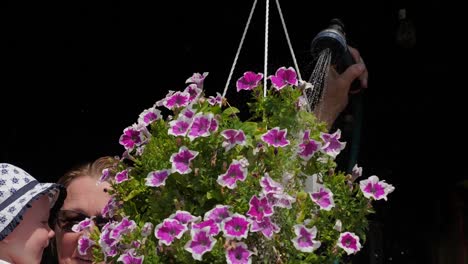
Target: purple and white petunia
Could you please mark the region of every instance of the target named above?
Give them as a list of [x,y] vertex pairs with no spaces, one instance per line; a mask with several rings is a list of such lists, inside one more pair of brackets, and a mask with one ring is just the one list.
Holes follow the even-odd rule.
[[120,240],[121,235],[125,234],[130,233],[136,228],[136,224],[133,220],[129,220],[128,217],[124,217],[119,223],[115,223],[115,227],[112,230],[110,234],[110,237],[117,240]]
[[202,88],[203,86],[204,80],[209,73],[208,72],[204,72],[203,74],[198,73],[194,73],[192,76],[187,79],[185,83],[194,83],[198,86],[196,87]]
[[346,142],[340,142],[339,140],[341,136],[341,132],[339,128],[335,133],[332,134],[326,133],[321,132],[321,137],[324,142],[324,143],[321,149],[323,152],[334,158],[345,148],[346,144]]
[[190,150],[185,146],[183,146],[179,148],[179,152],[171,155],[170,161],[172,164],[172,170],[177,172],[181,174],[187,174],[191,172],[192,170],[190,167],[190,162],[199,154],[197,153],[199,152]]
[[166,180],[171,173],[171,170],[167,169],[163,170],[161,170],[153,171],[149,173],[148,174],[145,180],[146,180],[145,184],[146,186],[155,187],[164,186]]
[[229,248],[226,252],[226,260],[228,264],[251,264],[252,261],[251,256],[254,252],[249,251],[247,246],[245,243],[241,242],[237,242],[234,247]]
[[184,117],[181,117],[181,118],[174,120],[170,121],[169,124],[168,134],[170,135],[177,136],[185,136],[191,124],[192,120],[189,119]]
[[224,234],[225,237],[230,238],[234,238],[238,240],[242,239],[243,238],[247,238],[248,233],[251,222],[245,216],[235,213],[230,217],[224,220],[221,224],[222,230]]
[[302,252],[312,252],[318,248],[320,247],[321,243],[322,242],[314,240],[316,237],[317,232],[317,228],[314,226],[310,229],[306,227],[303,225],[295,225],[294,227],[294,231],[296,235],[296,236],[292,241],[294,245],[295,248]]
[[193,102],[196,98],[198,98],[201,93],[202,93],[202,89],[201,89],[195,84],[191,84],[185,88],[184,92],[188,93],[190,95],[189,100],[189,102]]
[[107,168],[102,170],[102,174],[99,180],[98,179],[98,183],[101,183],[108,180],[111,176],[111,172],[109,168]]
[[310,138],[310,130],[305,130],[303,138],[303,142],[299,144],[298,154],[303,160],[307,161],[319,150],[321,146],[320,142],[318,142]]
[[128,170],[126,169],[122,171],[117,173],[115,176],[115,182],[118,184],[128,180],[129,179],[128,174]]
[[361,248],[360,240],[358,236],[351,232],[343,232],[345,233],[341,233],[337,243],[337,247],[338,246],[344,250],[345,250],[348,255],[353,254],[359,251]]
[[279,90],[283,89],[285,86],[290,85],[296,86],[298,85],[298,81],[296,72],[294,68],[290,67],[286,69],[286,67],[281,67],[276,71],[275,75],[272,75],[268,77],[271,81],[273,85],[273,87]]
[[171,110],[175,109],[176,108],[184,107],[188,105],[190,101],[190,94],[187,92],[183,92],[177,91],[171,95],[167,96],[162,103],[165,107]]
[[188,252],[192,253],[192,257],[197,260],[201,261],[203,255],[207,252],[211,251],[216,243],[216,241],[213,237],[209,235],[209,227],[205,227],[201,229],[192,229],[191,234],[192,239],[188,241],[184,247]]
[[186,225],[181,224],[178,220],[174,219],[165,219],[164,221],[156,226],[155,229],[154,233],[156,238],[160,240],[160,244],[162,243],[168,246],[172,244],[172,242],[177,238],[179,240],[182,236],[188,229]]
[[270,204],[274,207],[278,207],[283,208],[290,209],[292,208],[292,204],[296,201],[296,198],[286,193],[270,193],[266,194],[266,198],[267,197]]
[[111,233],[115,226],[115,223],[109,222],[102,228],[99,240],[99,244],[105,256],[110,257],[116,256],[117,254],[117,248],[119,240],[117,240],[113,238],[110,237]]
[[213,220],[218,224],[219,224],[224,220],[232,215],[232,214],[229,210],[230,206],[224,205],[216,205],[216,207],[212,209],[205,213],[204,218],[204,220],[212,219]]
[[85,230],[90,231],[94,225],[94,221],[93,220],[89,218],[85,218],[85,219],[81,221],[77,224],[73,225],[71,229],[72,231],[77,233],[82,231]]
[[150,108],[145,110],[139,115],[138,122],[139,124],[148,125],[159,119],[161,119],[161,111],[153,107]]
[[140,145],[144,142],[145,138],[145,134],[144,128],[141,127],[136,124],[129,127],[125,128],[122,135],[121,135],[119,139],[119,143],[124,146],[125,149],[129,151],[133,150],[135,146],[139,146]]
[[92,240],[90,239],[88,235],[85,234],[81,236],[78,241],[78,251],[80,255],[87,255],[87,251],[94,245],[97,244]]
[[373,175],[368,178],[368,179],[360,181],[360,188],[363,194],[366,198],[371,198],[371,197],[376,200],[378,200],[382,199],[387,200],[387,195],[393,192],[395,188],[394,186],[385,182],[385,180],[379,181],[379,179],[377,176]]
[[217,92],[216,95],[217,93],[216,97],[212,96],[209,96],[208,101],[209,104],[213,106],[216,105],[217,105],[221,106],[222,104],[222,96],[221,94]]
[[154,226],[153,225],[151,222],[146,222],[143,226],[141,230],[141,235],[144,237],[146,237],[150,235],[152,231]]
[[270,177],[268,173],[265,173],[263,177],[260,180],[260,186],[262,187],[262,191],[264,194],[275,193],[283,193],[284,188],[283,187],[281,184],[275,181]]
[[280,227],[271,221],[270,217],[265,217],[259,221],[252,221],[252,224],[250,230],[252,232],[257,232],[261,231],[264,236],[269,239],[271,239],[272,238],[274,233],[278,233],[280,231]]
[[106,218],[111,218],[115,215],[117,208],[118,210],[118,205],[117,200],[115,196],[111,196],[111,197],[107,203],[103,208],[101,211],[101,215]]
[[128,250],[118,258],[117,262],[122,262],[125,264],[142,264],[144,259],[144,256],[137,256],[134,251],[134,249],[130,249]]
[[199,137],[206,137],[210,135],[210,129],[212,125],[212,120],[215,116],[211,113],[205,114],[205,115],[201,113],[197,113],[194,118],[190,128],[190,131],[188,133],[188,137],[192,140]]
[[220,231],[220,229],[217,223],[212,219],[210,219],[197,223],[192,224],[192,229],[201,229],[207,227],[209,227],[209,234],[210,236],[214,236],[218,234]]
[[268,130],[267,133],[263,134],[261,138],[264,142],[271,146],[278,147],[284,147],[290,144],[290,141],[286,139],[287,131],[287,129],[284,129],[280,130],[279,127],[275,127],[275,128]]
[[169,219],[173,219],[178,220],[180,224],[186,225],[189,223],[191,223],[199,221],[202,218],[199,216],[195,216],[190,213],[190,212],[179,210],[177,210],[176,213],[173,214],[169,216]]
[[223,131],[222,130],[221,134],[225,139],[222,144],[222,145],[225,149],[226,153],[228,151],[237,145],[242,145],[243,147],[246,143],[246,138],[244,133],[242,129],[237,130],[233,129],[227,129]]
[[242,165],[240,161],[236,160],[233,160],[233,161],[229,166],[228,170],[223,174],[219,175],[217,182],[222,186],[230,188],[228,189],[233,189],[237,187],[237,181],[245,181],[246,178],[248,173],[248,169]]
[[310,193],[310,196],[312,200],[313,201],[318,205],[320,206],[320,209],[328,211],[335,206],[335,204],[333,198],[333,194],[330,189],[329,189],[325,187],[320,187],[318,192]]
[[273,210],[272,206],[268,201],[268,197],[264,197],[258,198],[256,195],[252,196],[249,202],[249,209],[246,214],[256,221],[262,221],[264,217],[270,216],[273,214]]
[[244,73],[242,77],[238,79],[236,83],[237,91],[244,90],[251,90],[259,86],[260,82],[263,78],[263,74],[261,73],[256,73],[249,71],[248,71]]

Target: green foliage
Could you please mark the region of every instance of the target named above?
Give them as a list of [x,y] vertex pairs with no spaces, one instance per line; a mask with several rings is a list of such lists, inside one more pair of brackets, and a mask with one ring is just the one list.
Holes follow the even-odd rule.
[[[129,158],[122,160],[116,171],[129,169],[129,179],[119,184],[112,182],[113,194],[121,204],[117,214],[128,217],[137,223],[137,229],[120,242],[129,246],[134,241],[139,241],[142,245],[134,250],[139,255],[145,255],[145,263],[194,263],[192,255],[183,248],[190,239],[190,232],[186,233],[180,240],[176,239],[171,246],[161,245],[153,233],[147,237],[141,237],[141,227],[148,221],[156,226],[178,210],[183,210],[200,217],[217,205],[230,205],[231,211],[244,215],[249,209],[249,199],[261,193],[260,178],[267,173],[274,180],[283,184],[285,192],[296,199],[291,209],[276,208],[272,220],[282,229],[269,240],[261,232],[251,233],[244,241],[253,253],[252,263],[332,263],[346,252],[336,246],[340,232],[333,228],[337,220],[342,220],[343,230],[353,232],[364,240],[368,225],[366,216],[372,212],[369,200],[362,195],[357,184],[349,182],[348,176],[341,172],[335,172],[336,164],[326,153],[318,152],[308,161],[299,158],[297,152],[304,130],[310,130],[310,138],[321,142],[320,133],[325,132],[326,126],[318,121],[313,114],[298,105],[302,90],[289,86],[280,90],[270,89],[266,97],[262,97],[262,86],[252,90],[253,100],[248,103],[252,117],[245,121],[240,120],[236,115],[239,110],[224,103],[222,108],[218,105],[213,106],[201,99],[192,105],[193,109],[199,113],[213,113],[219,125],[218,130],[205,137],[198,137],[191,141],[188,137],[168,135],[169,121],[160,119],[151,124],[150,131],[151,135],[141,155],[131,151]],[[192,172],[188,174],[172,173],[162,187],[150,187],[145,185],[145,180],[149,172],[171,168],[170,158],[182,145],[199,153],[190,165]],[[333,192],[335,205],[330,211],[321,210],[312,200],[304,188],[304,179],[313,174],[319,175],[319,181]],[[313,253],[298,252],[291,241],[295,237],[294,228],[295,224],[304,224],[309,228],[316,226],[318,231],[315,240],[321,241],[321,246]],[[225,173],[232,160],[248,159],[248,175],[245,181],[237,183],[237,188],[231,189],[221,186],[217,181],[219,175]],[[225,255],[226,245],[232,243],[221,234],[214,237],[217,241],[212,251],[203,255],[203,263],[226,263]],[[262,141],[261,136],[274,127],[287,130],[288,146],[280,148],[268,146]],[[226,129],[242,129],[246,137],[245,146],[238,145],[228,151],[221,145],[225,139],[219,134]],[[99,260],[103,260],[103,254],[96,248],[93,253]],[[92,238],[97,242],[99,238],[99,231],[95,230]],[[181,109],[176,109],[173,119],[177,119]]]

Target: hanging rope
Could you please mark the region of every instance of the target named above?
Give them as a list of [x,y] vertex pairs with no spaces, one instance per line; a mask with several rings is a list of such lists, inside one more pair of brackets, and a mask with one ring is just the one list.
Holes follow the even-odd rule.
[[235,56],[234,61],[229,74],[228,79],[225,86],[222,96],[222,98],[226,98],[225,97],[230,81],[235,67],[244,41],[248,29],[257,3],[257,0],[255,0],[252,6],[243,34],[238,48]]
[[264,97],[266,97],[267,91],[267,79],[268,75],[267,74],[268,54],[268,44],[269,18],[269,0],[266,0],[265,22],[265,39],[264,58]]
[[279,2],[279,0],[276,0],[276,3],[279,13],[282,24],[286,37],[288,45],[296,70],[299,80],[302,81],[302,79],[299,68],[297,62],[291,42],[289,36],[286,26],[283,16],[281,8]]

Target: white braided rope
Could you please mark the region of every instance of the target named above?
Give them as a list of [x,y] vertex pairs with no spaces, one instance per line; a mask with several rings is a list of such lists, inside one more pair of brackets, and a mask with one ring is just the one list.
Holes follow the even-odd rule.
[[265,22],[265,38],[264,57],[264,88],[263,86],[264,92],[264,97],[266,97],[267,91],[267,79],[268,75],[267,74],[268,54],[268,44],[269,18],[269,0],[266,0]]
[[229,84],[237,62],[241,49],[243,45],[244,40],[251,21],[257,2],[257,0],[254,0],[254,2],[251,9],[242,37],[238,48],[229,74],[228,79],[225,85],[224,92],[223,90],[222,98],[225,98]]
[[279,0],[276,0],[276,4],[278,9],[282,24],[285,34],[290,51],[299,80],[302,81],[302,79],[299,68],[297,62],[291,42],[289,36],[286,26],[284,18],[282,12],[279,2]]

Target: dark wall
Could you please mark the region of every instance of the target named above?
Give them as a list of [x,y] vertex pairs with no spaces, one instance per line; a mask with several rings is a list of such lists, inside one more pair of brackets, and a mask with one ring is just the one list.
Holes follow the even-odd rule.
[[[140,112],[164,96],[168,90],[185,89],[184,81],[194,72],[210,72],[205,84],[208,95],[222,92],[251,6],[251,1],[215,1],[179,3],[98,1],[48,3],[38,2],[28,4],[9,0],[5,5],[5,26],[2,92],[1,97],[1,139],[0,160],[21,166],[43,181],[54,181],[73,165],[105,155],[120,155],[124,149],[117,143],[123,129],[135,122]],[[461,85],[454,74],[452,60],[459,55],[454,47],[457,17],[452,14],[453,6],[448,1],[435,0],[422,3],[406,1],[301,2],[292,1],[281,3],[292,43],[304,76],[310,73],[310,40],[334,17],[341,17],[346,24],[349,43],[360,50],[370,73],[369,88],[364,94],[364,124],[362,128],[359,160],[367,177],[374,174],[397,186],[388,202],[378,202],[373,231],[373,249],[381,253],[378,258],[370,258],[368,249],[359,255],[360,263],[446,263],[435,261],[451,254],[438,249],[447,247],[444,228],[456,213],[452,211],[445,211],[454,192],[466,195],[466,190],[456,185],[466,177],[466,167],[459,163],[455,150],[462,149],[463,131],[459,126],[460,121]],[[233,77],[234,81],[246,70],[263,71],[264,1],[259,2]],[[280,66],[293,66],[275,6],[275,1],[271,1],[270,26],[270,73]],[[414,46],[408,47],[396,44],[396,35],[401,24],[397,15],[400,8],[406,8],[408,17],[414,25],[416,41]],[[243,96],[230,91],[227,96],[235,104],[245,100]]]

